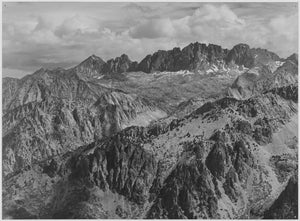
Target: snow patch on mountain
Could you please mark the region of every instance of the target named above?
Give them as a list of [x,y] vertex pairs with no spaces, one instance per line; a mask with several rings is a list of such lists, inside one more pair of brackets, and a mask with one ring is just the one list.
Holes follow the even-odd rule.
[[141,126],[145,127],[149,125],[152,121],[155,121],[162,118],[167,117],[167,113],[164,112],[164,111],[157,109],[153,110],[148,110],[137,114],[135,118],[129,121],[127,121],[121,124],[121,128],[123,129],[132,126]]
[[191,75],[195,74],[196,73],[186,70],[179,70],[181,71],[171,72],[167,71],[157,72],[153,72],[152,74],[153,76],[164,77],[170,77],[180,75],[184,76]]

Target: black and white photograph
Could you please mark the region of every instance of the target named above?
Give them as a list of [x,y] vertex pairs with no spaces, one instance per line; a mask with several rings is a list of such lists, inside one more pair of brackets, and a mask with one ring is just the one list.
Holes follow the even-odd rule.
[[2,219],[227,219],[298,219],[298,80],[299,16],[298,1],[267,1],[171,2],[129,1],[111,2],[95,1],[91,2],[79,1],[24,1],[16,2],[2,0],[2,163]]

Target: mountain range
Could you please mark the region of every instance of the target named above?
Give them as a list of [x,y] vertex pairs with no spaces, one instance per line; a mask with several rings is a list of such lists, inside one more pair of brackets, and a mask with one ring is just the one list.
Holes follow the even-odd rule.
[[92,55],[74,67],[68,69],[56,68],[51,70],[42,68],[20,79],[3,78],[2,93],[2,118],[3,218],[153,218],[212,218],[216,219],[245,218],[297,218],[298,200],[291,195],[297,190],[298,144],[298,55],[294,54],[284,59],[270,51],[241,44],[235,46],[230,50],[211,44],[207,45],[196,42],[181,48],[174,48],[168,51],[160,50],[138,62],[132,61],[125,54],[105,62],[99,57]]

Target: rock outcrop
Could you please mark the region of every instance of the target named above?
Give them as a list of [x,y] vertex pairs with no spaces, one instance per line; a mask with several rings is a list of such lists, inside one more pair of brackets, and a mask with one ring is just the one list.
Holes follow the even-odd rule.
[[[290,102],[273,93],[241,102],[233,99],[224,99],[202,107],[184,119],[172,123],[160,132],[152,135],[149,134],[150,129],[134,127],[126,129],[106,141],[93,145],[86,150],[86,154],[79,154],[72,162],[77,166],[72,167],[72,172],[68,182],[80,181],[79,186],[86,186],[88,192],[95,187],[103,191],[111,191],[124,197],[140,211],[136,217],[159,218],[241,218],[262,217],[270,204],[278,197],[277,192],[287,183],[295,168],[291,170],[284,177],[277,175],[277,170],[272,167],[272,157],[260,158],[259,155],[263,154],[269,144],[273,142],[272,135],[288,122],[295,112],[296,105],[290,106]],[[228,117],[232,117],[231,123],[218,124],[218,129],[213,126],[215,122]],[[174,134],[178,137],[174,144],[168,144],[163,142]],[[67,206],[69,201],[55,202],[55,204]],[[79,200],[76,205],[82,202],[91,202],[87,193],[86,200]],[[256,138],[259,133],[264,137],[269,138],[261,141]],[[199,131],[191,129],[198,126],[197,122],[204,122],[203,126],[199,125]],[[74,217],[79,218],[83,217],[81,212],[66,218]],[[268,149],[269,156],[276,156],[276,152]],[[266,128],[257,133],[257,127],[268,128],[269,132],[265,132]],[[292,152],[287,148],[285,153],[292,156]],[[60,207],[65,213],[69,207]],[[213,128],[207,129],[206,124]],[[292,162],[296,163],[295,158]],[[266,117],[261,120],[262,116]]]
[[228,52],[228,49],[223,49],[219,46],[210,44],[209,45],[203,44],[196,42],[185,47],[181,50],[180,48],[174,48],[168,51],[159,50],[152,55],[148,55],[140,62],[138,66],[138,70],[148,73],[158,71],[168,71],[191,70],[204,70],[208,69],[211,64],[222,65],[223,60],[226,56]]
[[235,46],[229,51],[227,58],[226,56],[226,62],[229,63],[233,63],[239,65],[243,65],[248,68],[249,68],[253,67],[254,63],[254,57],[251,52],[250,49],[249,45],[243,44],[239,44]]
[[[252,49],[246,44],[237,45],[231,50],[223,49],[219,46],[194,43],[182,49],[178,48],[168,51],[160,51],[148,56],[139,64],[133,62],[125,55],[106,62],[94,55],[72,69],[39,70],[19,80],[5,79],[3,98],[3,218],[39,218],[104,219],[109,218],[156,219],[183,218],[204,219],[286,218],[296,218],[298,199],[291,195],[298,190],[295,176],[298,165],[298,105],[297,56],[293,55],[283,61],[274,53],[261,49]],[[225,97],[225,90],[240,73],[244,73],[232,84],[230,97]],[[134,73],[129,71],[144,71]]]
[[74,71],[84,78],[89,78],[98,77],[108,72],[109,70],[108,66],[107,65],[101,58],[94,55],[92,55],[89,57],[74,68]]
[[[293,97],[284,98],[272,91],[244,101],[228,98],[224,98],[215,102],[207,103],[189,115],[181,119],[176,119],[167,125],[155,124],[148,127],[130,127],[102,140],[98,140],[75,151],[63,159],[49,160],[42,170],[43,176],[54,180],[45,196],[49,200],[41,205],[40,214],[36,214],[37,207],[32,205],[24,206],[18,205],[14,209],[22,208],[32,216],[62,218],[218,218],[244,218],[263,217],[275,212],[266,212],[269,208],[273,208],[281,192],[287,184],[297,168],[296,149],[291,149],[290,140],[286,137],[278,143],[277,137],[283,137],[287,130],[290,137],[297,136],[293,123],[296,119],[297,105],[292,101]],[[36,173],[34,168],[29,168],[28,172],[24,171],[8,180],[29,173]],[[46,214],[45,208],[51,208]],[[5,210],[8,215],[13,212]],[[282,149],[277,151],[277,145]]]
[[277,66],[273,73],[267,65],[261,65],[250,70],[237,77],[237,78],[232,85],[228,90],[228,95],[229,95],[238,99],[246,99],[254,95],[259,94],[272,89],[275,88],[285,87],[294,84],[294,85],[298,83],[298,61],[295,60],[296,56],[294,55],[281,62],[281,64]]
[[174,48],[168,51],[160,50],[151,55],[147,55],[138,65],[137,70],[148,73],[160,71],[177,71],[181,70],[202,71],[206,71],[211,68],[215,69],[216,68],[224,71],[226,66],[236,65],[247,68],[252,68],[255,66],[259,66],[269,64],[270,62],[281,61],[280,57],[274,53],[268,51],[264,49],[251,49],[247,44],[239,44],[235,46],[230,50],[224,49],[220,46],[211,44],[207,45],[196,42],[185,47],[181,50],[180,48]]
[[264,218],[267,219],[298,219],[298,181],[297,176],[291,177],[286,187],[275,202],[274,203],[264,214]]
[[119,57],[114,58],[116,59],[111,59],[107,61],[108,69],[108,73],[122,73],[126,72],[133,71],[137,70],[137,67],[138,63],[136,62],[132,62],[126,54],[123,54]]
[[41,69],[32,75],[27,76],[17,81],[11,81],[4,85],[5,94],[2,95],[5,102],[2,128],[3,132],[3,161],[4,175],[15,172],[37,161],[41,161],[92,142],[96,139],[111,135],[129,126],[134,125],[145,126],[149,124],[153,121],[166,116],[166,113],[155,106],[155,104],[143,98],[139,98],[137,95],[125,93],[119,90],[114,90],[91,82],[85,81],[72,72],[67,72],[53,71]]

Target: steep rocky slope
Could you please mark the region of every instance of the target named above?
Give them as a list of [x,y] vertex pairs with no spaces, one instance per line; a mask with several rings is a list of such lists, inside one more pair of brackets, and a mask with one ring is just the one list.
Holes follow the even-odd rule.
[[136,62],[132,62],[126,54],[123,54],[119,57],[114,58],[116,59],[111,59],[107,61],[107,62],[109,73],[121,73],[133,71],[137,70],[137,67],[138,63]]
[[131,61],[126,54],[107,61],[93,55],[75,67],[65,70],[60,68],[52,70],[41,69],[21,79],[7,78],[3,80],[3,184],[3,218],[201,218],[297,218],[297,199],[290,194],[298,189],[294,177],[297,172],[298,130],[297,114],[298,90],[298,57],[295,53],[285,60],[264,49],[254,49],[244,44],[239,44],[228,50],[216,45],[193,43],[182,49],[178,48],[168,51],[160,51],[148,56],[139,63]]
[[7,109],[7,105],[8,105],[11,99],[17,90],[18,90],[19,86],[20,80],[15,78],[3,78],[2,81],[2,104],[3,110]]
[[298,215],[298,176],[296,175],[292,177],[291,177],[286,187],[275,202],[274,203],[264,214],[264,218],[267,219],[296,219],[298,218],[297,213]]
[[[7,105],[3,107],[3,112],[6,113],[7,111],[34,101],[40,102],[50,96],[66,99],[70,100],[70,102],[76,101],[80,101],[85,103],[88,105],[96,101],[99,96],[104,92],[108,90],[107,88],[100,85],[97,85],[90,82],[85,81],[80,78],[79,74],[70,70],[68,71],[60,69],[50,70],[45,69],[41,69],[30,75],[26,76],[18,81],[19,83],[18,87],[13,93],[9,94],[3,94],[3,99],[7,101]],[[12,85],[6,84],[2,86],[4,91]]]
[[96,139],[111,135],[124,128],[132,125],[147,126],[150,122],[166,116],[165,112],[161,111],[152,104],[146,101],[121,92],[109,92],[104,94],[90,107],[77,103],[70,103],[70,101],[49,97],[40,102],[32,102],[12,110],[3,116],[3,170],[5,175],[30,165],[35,162],[75,149],[80,146],[90,143]]
[[[221,218],[250,218],[267,216],[267,208],[272,212],[277,199],[288,184],[291,177],[295,174],[297,167],[297,104],[293,102],[293,95],[280,89],[243,101],[227,98],[207,103],[189,115],[179,120],[174,120],[169,124],[156,124],[146,127],[131,127],[121,131],[113,136],[90,144],[64,157],[58,157],[30,169],[25,170],[7,180],[4,186],[9,189],[4,196],[7,202],[6,216],[16,216],[17,212],[30,217],[81,218]],[[28,196],[29,189],[38,189],[43,185],[49,186],[40,193],[32,193],[33,199],[47,199],[42,203],[21,204]],[[21,191],[15,182],[23,186]],[[35,181],[36,177],[42,177],[40,181]]]
[[287,86],[291,84],[298,84],[298,58],[295,54],[282,61],[278,61],[275,67],[271,68],[267,65],[257,66],[247,71],[241,75],[237,77],[237,78],[232,85],[228,90],[228,94],[238,99],[244,99],[271,89],[279,87]]
[[[87,69],[80,69],[81,72],[74,72],[74,68],[68,71],[60,70],[49,70],[41,69],[36,72],[19,80],[5,79],[3,99],[5,104],[3,107],[3,122],[2,126],[3,136],[3,167],[4,175],[17,171],[37,161],[44,160],[67,151],[76,149],[78,147],[114,133],[128,126],[134,125],[145,126],[152,121],[166,116],[166,113],[158,108],[152,103],[133,94],[124,93],[93,82],[84,80],[83,74],[88,75],[93,72],[88,72]],[[85,60],[85,67],[92,70],[95,64],[88,65]]]
[[175,48],[169,51],[165,51],[161,50],[151,55],[146,56],[138,65],[138,70],[148,73],[155,71],[168,71],[191,70],[205,69],[209,67],[209,62],[214,63],[221,62],[226,55],[227,55],[228,49],[223,49],[219,46],[210,44],[211,45],[201,44],[197,42],[187,46],[181,50],[179,48]]
[[94,55],[92,55],[71,70],[75,72],[82,78],[88,79],[89,78],[99,77],[104,74],[108,72],[109,69],[108,68],[107,64],[101,58]]
[[138,65],[137,70],[148,73],[158,71],[178,71],[182,70],[199,71],[203,71],[210,72],[216,70],[228,71],[228,69],[236,65],[245,68],[250,68],[267,64],[270,65],[281,60],[275,53],[262,49],[249,48],[249,45],[243,44],[239,44],[235,46],[230,50],[224,49],[220,46],[211,44],[207,45],[196,42],[185,47],[181,50],[180,48],[174,48],[168,51],[159,50],[152,55],[147,55]]
[[[148,56],[138,64],[130,60],[127,55],[123,55],[105,62],[99,57],[93,55],[88,58],[73,68],[67,70],[61,69],[48,70],[40,69],[33,74],[20,80],[5,80],[3,86],[3,102],[4,112],[8,109],[14,108],[32,101],[41,101],[45,97],[51,95],[56,97],[63,96],[67,99],[73,99],[79,97],[90,105],[91,103],[96,101],[99,96],[109,88],[121,89],[127,92],[137,94],[158,104],[167,112],[172,112],[180,103],[203,94],[202,98],[215,97],[219,97],[230,84],[232,84],[232,79],[237,78],[241,74],[242,79],[247,76],[249,71],[251,76],[259,72],[263,72],[262,76],[269,75],[269,65],[274,63],[273,68],[281,62],[280,58],[273,53],[262,49],[251,49],[248,45],[242,44],[236,45],[230,50],[224,49],[220,46],[211,44],[207,45],[196,42],[187,46],[182,49],[178,48],[168,51],[160,51]],[[285,74],[296,70],[294,63],[286,62],[284,67],[277,71],[275,82],[286,81],[286,84],[291,83],[295,76],[285,77]],[[233,92],[230,94],[239,94],[235,91],[244,86],[237,82],[232,88]],[[252,76],[250,80],[239,80],[246,83],[247,87],[251,87],[252,80]],[[154,72],[148,76],[137,71],[142,71],[147,73]],[[295,60],[295,56],[291,56],[287,61],[291,61]],[[244,62],[252,60],[251,65]],[[275,83],[279,86],[284,86],[279,83]],[[248,89],[244,89],[245,93],[247,94]],[[132,72],[125,75],[124,72]],[[260,87],[265,86],[262,82]],[[264,65],[268,67],[263,70]]]
[[249,68],[253,67],[254,63],[254,56],[252,56],[252,54],[248,45],[244,44],[238,44],[232,48],[228,54],[228,55],[226,58],[226,62],[228,63],[232,63],[232,62],[238,65],[243,65],[248,68]]

